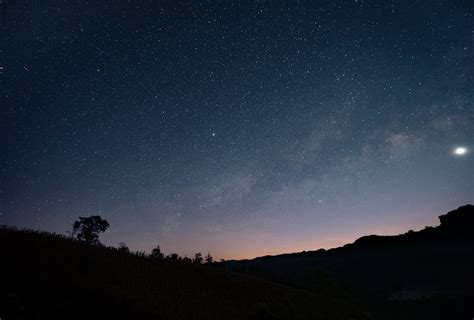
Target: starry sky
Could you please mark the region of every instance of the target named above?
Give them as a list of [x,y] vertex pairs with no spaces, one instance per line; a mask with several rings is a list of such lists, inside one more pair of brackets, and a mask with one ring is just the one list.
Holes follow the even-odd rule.
[[199,251],[221,258],[241,258],[338,246],[367,234],[395,234],[437,223],[437,216],[474,200],[474,7],[471,1],[241,1],[227,0],[187,1],[0,1],[1,150],[0,224],[65,233],[77,217],[100,214],[112,225],[100,239],[109,246],[124,241],[131,249],[149,251],[159,244],[165,253],[175,252],[190,256]]

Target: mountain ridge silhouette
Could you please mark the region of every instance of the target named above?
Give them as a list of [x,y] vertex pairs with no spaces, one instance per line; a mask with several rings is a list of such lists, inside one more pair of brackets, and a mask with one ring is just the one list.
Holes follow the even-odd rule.
[[316,253],[331,252],[351,247],[367,246],[372,244],[377,245],[383,245],[395,239],[408,234],[415,235],[423,234],[424,235],[432,231],[432,229],[437,229],[442,230],[443,233],[451,233],[468,237],[471,236],[471,232],[466,233],[466,231],[472,231],[474,234],[474,205],[466,204],[448,212],[448,213],[439,216],[440,225],[432,227],[433,226],[428,226],[421,230],[417,231],[410,230],[403,234],[395,235],[378,235],[374,234],[362,236],[353,241],[355,242],[345,244],[338,247],[327,249],[322,248],[314,250],[309,250],[298,252],[276,254],[274,255],[266,255],[248,259],[235,259],[227,260],[226,263],[257,260],[274,257],[279,257],[299,255],[310,255]]
[[[384,304],[390,301],[406,302],[415,301],[421,305],[421,301],[449,301],[463,316],[471,313],[469,301],[473,300],[474,278],[473,274],[474,266],[474,205],[467,204],[440,216],[440,225],[417,231],[409,231],[403,234],[390,236],[369,235],[361,237],[353,242],[337,248],[260,257],[250,260],[235,260],[225,262],[227,269],[252,274],[278,282],[315,292],[320,292],[330,280],[335,286],[354,292],[359,296],[366,296],[368,300],[377,301]],[[452,313],[443,314],[443,310],[447,312],[446,308],[434,314],[434,318],[443,316],[451,317]],[[437,305],[431,302],[427,304],[435,311]]]

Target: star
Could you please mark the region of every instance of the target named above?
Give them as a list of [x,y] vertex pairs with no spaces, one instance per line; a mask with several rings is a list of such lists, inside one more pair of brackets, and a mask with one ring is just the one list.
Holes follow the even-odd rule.
[[[48,231],[67,229],[65,222],[81,215],[99,214],[110,221],[111,235],[103,240],[112,245],[123,242],[138,244],[134,249],[151,251],[159,242],[168,250],[191,255],[195,247],[233,258],[267,253],[286,248],[301,250],[302,244],[315,243],[337,231],[345,239],[360,232],[359,226],[377,215],[377,225],[406,219],[395,215],[413,213],[418,222],[432,208],[446,208],[450,204],[464,205],[466,194],[474,194],[474,184],[465,182],[470,175],[474,135],[468,76],[459,76],[457,70],[471,70],[470,48],[472,17],[466,14],[472,7],[445,0],[442,11],[437,4],[408,5],[402,1],[395,6],[379,0],[370,5],[360,0],[350,0],[334,10],[333,2],[304,1],[295,7],[286,0],[276,6],[267,1],[254,1],[253,5],[217,10],[209,4],[190,7],[177,0],[165,8],[155,1],[141,2],[140,10],[134,9],[127,26],[118,23],[106,4],[98,3],[95,11],[76,1],[66,1],[55,14],[64,27],[45,31],[44,22],[50,12],[23,0],[21,10],[6,10],[6,33],[0,66],[2,100],[7,101],[0,136],[8,137],[9,143],[0,144],[2,183],[10,187],[1,189],[0,224],[38,228],[37,216]],[[353,29],[352,14],[363,9],[365,27]],[[160,26],[147,17],[160,13]],[[218,227],[220,231],[218,240],[209,233]],[[253,240],[262,237],[264,241],[255,247]],[[417,39],[425,39],[416,46],[411,43]],[[32,12],[26,22],[23,12]],[[138,53],[130,56],[130,45]],[[34,41],[16,41],[33,37]]]

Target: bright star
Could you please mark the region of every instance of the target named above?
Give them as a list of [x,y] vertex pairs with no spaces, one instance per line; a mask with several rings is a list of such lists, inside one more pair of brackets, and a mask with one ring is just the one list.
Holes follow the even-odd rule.
[[456,149],[455,147],[454,154],[458,156],[462,156],[466,154],[468,150],[466,149],[468,148],[462,147],[457,147]]

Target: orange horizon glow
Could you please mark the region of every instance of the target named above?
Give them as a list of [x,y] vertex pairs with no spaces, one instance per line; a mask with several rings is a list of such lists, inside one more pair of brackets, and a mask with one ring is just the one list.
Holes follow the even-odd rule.
[[[378,226],[368,226],[366,228],[352,232],[339,233],[335,233],[320,239],[299,239],[295,237],[287,239],[289,244],[285,244],[281,241],[275,240],[275,236],[271,234],[264,236],[260,234],[258,235],[246,232],[232,232],[225,234],[220,234],[219,238],[207,239],[212,244],[219,243],[219,248],[214,247],[213,251],[210,246],[201,243],[198,247],[209,247],[211,250],[181,250],[189,247],[189,243],[182,243],[175,249],[177,251],[169,250],[166,245],[160,246],[166,255],[174,251],[182,256],[193,257],[195,252],[200,252],[204,255],[210,252],[217,262],[221,259],[230,260],[236,260],[253,259],[258,257],[278,255],[292,253],[297,253],[305,251],[315,251],[321,249],[328,250],[352,243],[361,237],[373,234],[383,236],[396,235],[406,233],[409,229],[420,230],[426,225],[418,221],[417,226],[413,226],[408,220],[403,223],[398,225]],[[135,243],[132,247],[144,248],[145,251],[150,251],[154,246],[148,241],[144,241],[140,243]],[[191,243],[196,243],[198,239],[191,239]],[[275,243],[275,246],[269,246],[268,242]],[[428,225],[436,225],[436,223],[429,223]]]

